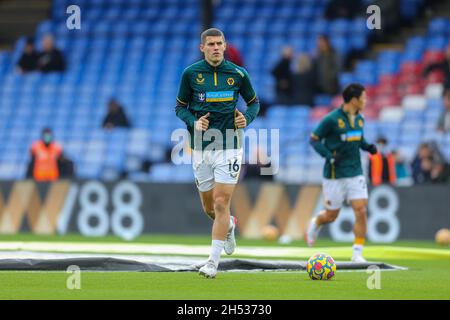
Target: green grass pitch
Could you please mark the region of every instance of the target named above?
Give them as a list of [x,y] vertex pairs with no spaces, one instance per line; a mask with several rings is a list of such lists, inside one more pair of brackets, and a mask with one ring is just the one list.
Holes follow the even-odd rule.
[[[0,272],[0,299],[158,299],[162,300],[211,299],[215,300],[244,299],[376,299],[450,299],[450,250],[430,242],[396,242],[395,244],[381,246],[369,244],[365,248],[366,257],[370,260],[376,260],[405,267],[409,270],[393,271],[381,271],[380,276],[381,289],[368,289],[367,284],[370,275],[364,271],[351,272],[338,270],[335,278],[330,281],[311,281],[305,272],[220,272],[215,279],[204,279],[194,272],[161,272],[157,273],[137,272],[81,272],[81,289],[69,290],[66,284],[69,274],[62,272],[24,272],[6,271]],[[119,238],[109,237],[99,239],[85,238],[75,235],[63,236],[47,236],[19,235],[17,236],[0,236],[0,242],[16,241],[75,242],[104,242],[111,243],[122,242]],[[134,243],[208,245],[210,241],[208,236],[178,236],[157,235],[140,237]],[[350,244],[337,243],[327,240],[319,240],[317,245],[321,251],[326,250],[337,260],[343,260],[350,252]],[[238,246],[297,247],[305,247],[304,242],[294,242],[289,245],[280,245],[274,242],[238,239]],[[306,261],[308,257],[298,257],[298,260]],[[297,257],[285,257],[291,260]]]

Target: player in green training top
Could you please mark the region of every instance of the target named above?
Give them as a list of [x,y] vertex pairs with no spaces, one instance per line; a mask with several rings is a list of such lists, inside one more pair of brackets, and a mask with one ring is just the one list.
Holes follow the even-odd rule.
[[320,123],[311,136],[311,145],[326,160],[324,168],[323,192],[326,211],[322,211],[312,219],[307,231],[307,241],[309,246],[313,245],[322,225],[333,222],[338,216],[342,203],[346,200],[350,202],[355,215],[354,233],[355,237],[353,248],[352,262],[366,262],[362,255],[362,249],[364,244],[366,232],[366,211],[368,195],[366,182],[363,174],[360,155],[360,149],[374,154],[378,152],[375,144],[369,144],[365,141],[363,131],[364,119],[360,113],[364,108],[366,103],[366,95],[365,88],[358,84],[351,84],[344,89],[343,94],[344,104],[339,108],[329,113]]
[[[249,125],[254,119],[259,111],[259,102],[246,70],[224,59],[224,52],[226,48],[225,37],[220,30],[213,28],[202,32],[200,48],[204,55],[204,59],[186,68],[183,73],[177,97],[176,115],[186,123],[191,136],[191,147],[193,151],[193,169],[204,212],[213,220],[211,253],[207,262],[198,266],[200,274],[209,278],[215,278],[222,249],[228,254],[233,254],[236,245],[234,234],[236,219],[230,215],[230,200],[239,176],[243,154],[239,139],[239,131]],[[235,108],[240,94],[247,104],[247,111],[243,114]]]

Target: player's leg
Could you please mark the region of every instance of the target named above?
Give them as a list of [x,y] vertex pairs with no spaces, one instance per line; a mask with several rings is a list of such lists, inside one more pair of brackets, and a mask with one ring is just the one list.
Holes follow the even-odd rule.
[[352,261],[359,262],[366,262],[362,255],[363,246],[364,246],[367,229],[367,203],[368,195],[366,182],[364,176],[360,176],[353,178],[349,179],[348,184],[348,197],[353,210],[355,215],[354,233],[355,237],[353,248]]
[[202,206],[204,213],[214,220],[213,194],[214,182],[214,177],[212,165],[210,162],[210,153],[203,151],[194,151],[193,153],[192,162],[193,170],[195,178],[195,182],[200,196]]
[[321,211],[312,218],[309,225],[307,229],[306,238],[308,246],[313,246],[318,236],[318,234],[322,226],[331,223],[335,221],[339,214],[340,209],[336,209],[332,210],[331,209],[327,209]]
[[320,226],[322,225],[331,223],[335,221],[338,216],[340,209],[330,210],[332,209],[327,209],[322,211],[317,215],[315,220],[317,225]]
[[[203,210],[213,221],[215,217],[214,210],[213,189],[215,184],[214,181],[214,176],[211,162],[210,161],[210,153],[206,152],[198,151],[193,152],[192,162],[196,185],[198,189],[202,205]],[[201,262],[194,264],[193,267],[198,270],[205,266],[207,263],[207,261],[201,261]]]
[[214,277],[216,273],[222,249],[229,255],[235,251],[236,243],[234,233],[236,224],[236,220],[230,213],[231,196],[238,181],[241,166],[242,156],[242,149],[230,149],[228,150],[218,150],[214,152],[213,168],[215,185],[213,193],[213,208],[215,217],[213,225],[212,238],[212,245],[210,257],[211,262],[200,269],[199,273],[209,277]]
[[213,189],[203,192],[199,191],[201,201],[204,213],[210,217],[213,221],[215,218],[214,209],[213,190]]
[[344,200],[344,195],[342,187],[342,181],[338,180],[334,180],[324,179],[322,186],[323,190],[323,194],[325,206],[326,209],[321,211],[312,218],[307,229],[306,235],[306,239],[308,246],[313,246],[318,236],[318,234],[322,226],[326,224],[331,223],[337,219],[340,209]]
[[354,242],[353,247],[352,261],[359,262],[366,262],[362,256],[362,252],[365,241],[366,231],[367,233],[367,199],[357,199],[350,201],[355,215],[354,232],[355,238]]
[[[216,151],[214,159],[214,178],[216,183],[226,185],[233,186],[233,191],[235,186],[238,182],[243,154],[243,149],[226,149],[228,150]],[[235,217],[229,212],[228,232],[225,241],[224,250],[227,255],[230,255],[234,253],[236,245],[235,234],[236,223],[237,221]]]
[[227,184],[217,183],[213,191],[214,208],[215,216],[213,227],[212,234],[213,239],[225,240],[229,230],[230,220],[230,209],[231,197],[233,193],[235,186],[234,184]]
[[[212,186],[213,186],[213,183],[208,183],[208,184],[205,188],[205,183],[202,184],[198,184],[199,192],[203,210],[206,215],[213,220],[214,220],[215,216],[214,211],[213,190],[214,189],[211,189],[206,191],[199,191],[208,189]],[[199,262],[192,265],[196,270],[198,270],[206,264],[208,260],[204,260]]]
[[212,230],[212,242],[210,255],[206,264],[206,265],[199,269],[199,273],[205,277],[214,278],[216,275],[221,253],[224,248],[227,235],[229,231],[230,219],[230,208],[231,198],[235,185],[233,184],[228,184],[216,183],[213,191],[214,211],[215,217]]

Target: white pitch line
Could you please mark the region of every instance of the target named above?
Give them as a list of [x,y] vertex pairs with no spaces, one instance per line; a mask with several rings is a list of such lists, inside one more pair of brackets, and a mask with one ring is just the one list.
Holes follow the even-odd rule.
[[[129,254],[168,254],[191,255],[209,255],[210,251],[210,246],[200,245],[181,245],[159,244],[129,244],[107,243],[81,243],[63,242],[59,243],[53,242],[0,242],[0,251],[28,251],[39,252],[90,253],[106,253]],[[234,254],[255,257],[302,257],[311,255],[317,252],[321,252],[321,248],[312,249],[308,248],[253,247],[249,247],[239,246]],[[350,252],[348,248],[334,248],[333,251],[342,252],[344,254]]]
[[[186,245],[131,243],[88,243],[66,242],[0,242],[0,251],[21,251],[44,252],[73,253],[123,254],[164,255],[208,256],[210,252],[210,245]],[[335,258],[346,258],[351,256],[351,247],[315,248],[277,247],[238,246],[235,251],[235,255],[251,257],[292,258],[303,258],[308,257],[318,252],[329,252]],[[450,258],[450,250],[429,249],[421,248],[412,248],[393,246],[368,246],[365,250],[368,257],[375,256],[372,252],[377,252],[377,256],[382,257],[386,255],[391,257],[393,253],[411,254],[438,255],[444,258]]]

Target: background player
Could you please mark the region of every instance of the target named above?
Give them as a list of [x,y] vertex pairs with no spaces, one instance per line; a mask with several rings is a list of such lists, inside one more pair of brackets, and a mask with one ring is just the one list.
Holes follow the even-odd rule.
[[359,84],[351,84],[344,89],[343,94],[344,104],[339,108],[329,113],[320,123],[311,136],[310,142],[314,149],[326,160],[324,168],[323,193],[326,210],[322,211],[312,219],[307,231],[307,242],[309,246],[313,245],[322,225],[335,221],[342,205],[345,200],[349,201],[355,215],[354,231],[355,237],[353,248],[352,262],[365,262],[362,253],[366,232],[366,218],[368,193],[365,178],[363,174],[360,156],[360,149],[376,155],[377,151],[376,145],[365,142],[363,133],[364,119],[360,113],[366,105],[366,95],[365,88]]
[[[234,228],[237,220],[230,215],[230,200],[239,176],[242,159],[242,151],[236,131],[247,126],[256,116],[259,110],[259,102],[246,70],[224,59],[224,53],[226,46],[224,35],[220,30],[213,28],[202,32],[200,48],[204,55],[204,59],[190,66],[184,70],[177,98],[176,115],[185,122],[191,135],[191,148],[193,148],[193,169],[204,212],[214,221],[212,229],[212,246],[208,262],[198,270],[205,277],[214,278],[216,274],[221,252],[223,248],[227,254],[233,254],[235,246]],[[206,139],[197,139],[204,137],[201,133],[211,129],[217,129],[222,135],[223,143],[215,143],[214,148],[209,148],[211,142]],[[240,94],[248,105],[245,115],[235,109]]]

